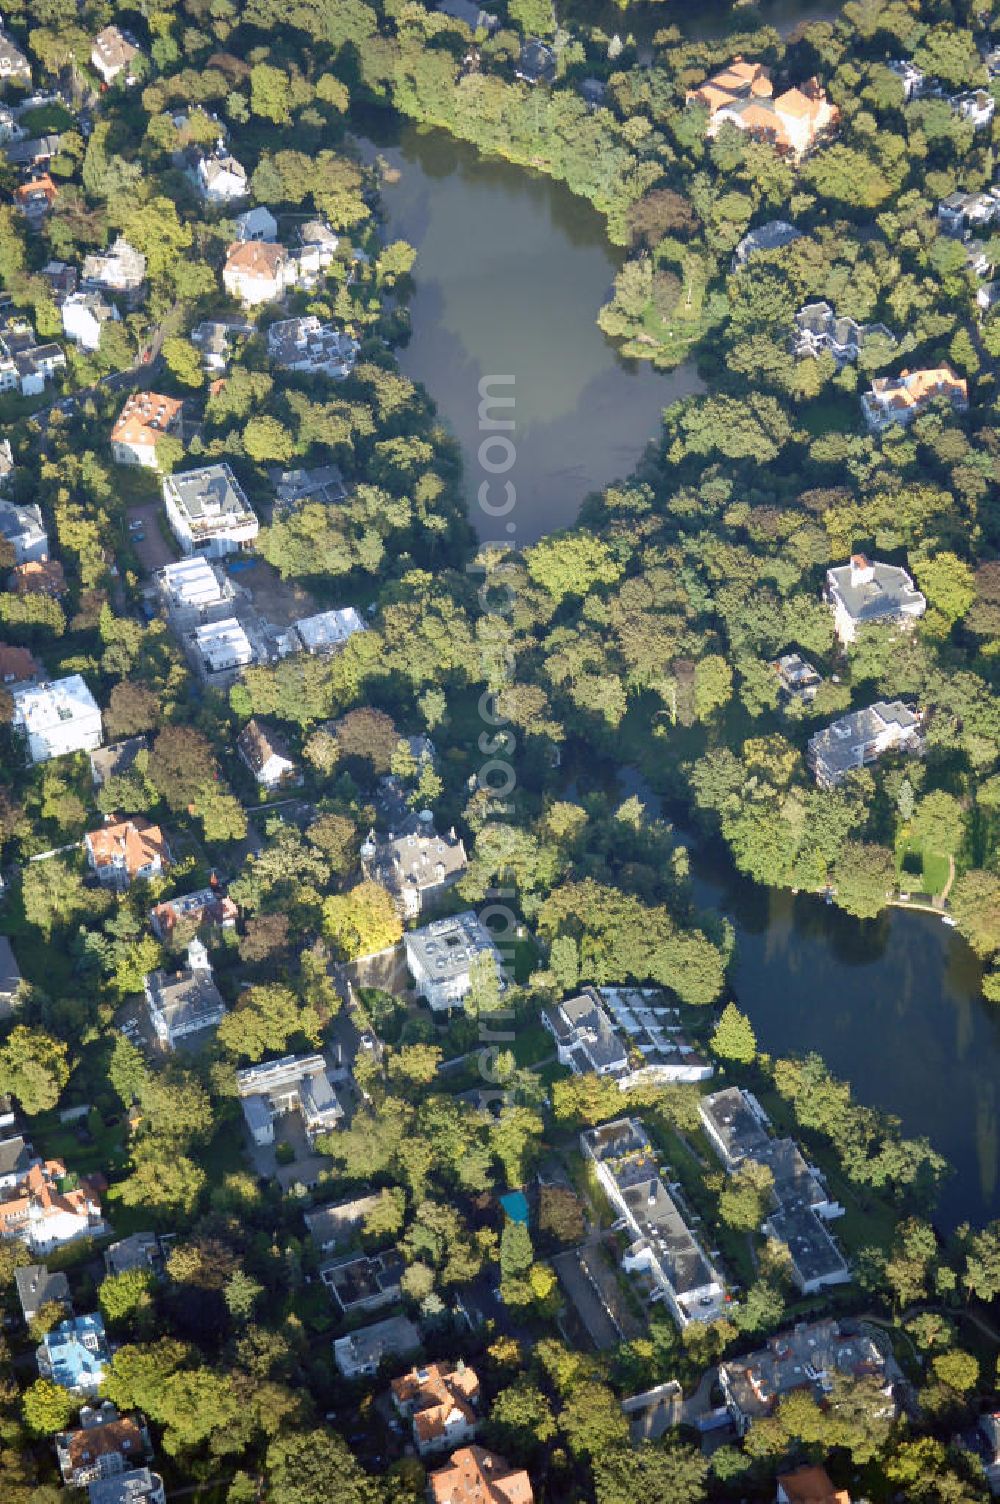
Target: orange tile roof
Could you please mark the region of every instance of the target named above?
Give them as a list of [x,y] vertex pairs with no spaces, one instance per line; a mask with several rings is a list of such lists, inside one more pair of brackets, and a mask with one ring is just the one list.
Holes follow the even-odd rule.
[[24,1180],[22,1193],[0,1202],[0,1224],[15,1224],[26,1219],[32,1210],[44,1217],[54,1216],[64,1212],[84,1217],[96,1200],[90,1181],[82,1181],[77,1188],[63,1192],[58,1190],[56,1182],[66,1176],[66,1168],[62,1160],[50,1160],[41,1165],[33,1165]]
[[183,402],[174,398],[145,391],[130,394],[111,432],[111,440],[131,446],[155,445],[157,438],[162,434],[169,431],[176,422],[181,412]]
[[108,866],[118,858],[124,858],[125,871],[131,877],[158,857],[166,866],[169,853],[161,828],[139,817],[107,825],[96,831],[88,832],[85,839],[96,870]]
[[820,102],[805,95],[800,89],[793,87],[786,91],[775,99],[775,108],[782,113],[800,117],[814,117],[818,114]]
[[238,271],[245,276],[252,276],[264,279],[275,279],[288,256],[283,246],[275,243],[252,241],[232,243],[228,248],[225,271]]
[[67,588],[63,566],[59,560],[46,560],[44,561],[31,561],[17,566],[12,572],[11,578],[15,591],[20,594],[45,594],[56,596],[63,594]]
[[43,193],[50,206],[58,196],[58,190],[52,179],[47,173],[18,187],[15,191],[15,197],[20,204],[29,200],[39,192]]
[[82,1427],[68,1434],[67,1449],[71,1465],[74,1470],[91,1463],[102,1457],[116,1455],[127,1457],[143,1456],[145,1449],[142,1431],[135,1419],[129,1416],[124,1416],[97,1426]]
[[477,1374],[463,1363],[455,1365],[431,1364],[392,1381],[392,1393],[397,1405],[413,1415],[413,1428],[419,1441],[428,1442],[443,1435],[448,1422],[456,1411],[471,1425],[476,1421],[473,1405],[478,1398],[480,1386]]
[[428,1480],[433,1504],[533,1504],[534,1498],[530,1477],[525,1470],[512,1468],[502,1457],[476,1445],[457,1450],[445,1466],[431,1473]]
[[847,1491],[835,1489],[824,1467],[812,1466],[799,1468],[794,1472],[779,1477],[778,1482],[790,1504],[852,1504]]

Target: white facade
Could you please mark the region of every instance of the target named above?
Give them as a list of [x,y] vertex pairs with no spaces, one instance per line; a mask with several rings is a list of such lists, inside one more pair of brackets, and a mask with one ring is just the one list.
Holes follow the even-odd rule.
[[185,555],[200,553],[210,558],[220,558],[250,547],[258,535],[259,522],[228,464],[218,463],[164,477],[163,494],[169,524]]
[[295,631],[299,637],[305,650],[311,653],[326,652],[343,646],[352,634],[366,630],[365,624],[354,607],[327,611],[295,622]]
[[503,986],[503,963],[490,932],[471,910],[438,921],[403,936],[407,962],[414,980],[415,990],[425,998],[433,1011],[446,1010],[464,1001],[471,984],[471,968],[478,957],[485,955],[493,957]]
[[195,555],[165,566],[160,575],[160,588],[169,610],[179,612],[202,613],[233,598],[233,587],[219,569],[201,555]]
[[194,645],[204,671],[209,676],[231,672],[252,663],[254,655],[252,646],[243,628],[237,619],[232,617],[220,622],[206,623],[198,627],[194,634]]
[[43,561],[48,558],[49,546],[40,508],[35,505],[20,505],[0,498],[0,535],[13,546],[16,564],[35,561]]
[[213,156],[199,158],[195,173],[196,183],[205,201],[210,204],[229,204],[245,198],[247,194],[247,178],[245,169],[237,160],[227,153],[221,151]]
[[257,206],[238,215],[235,221],[237,237],[240,241],[258,241],[272,243],[277,241],[278,231],[277,220],[266,206]]
[[61,315],[64,330],[67,336],[87,350],[93,351],[99,348],[102,328],[105,322],[119,320],[118,310],[94,293],[80,292],[69,296],[62,304]]
[[51,683],[16,685],[11,690],[14,702],[13,726],[25,734],[30,761],[34,764],[79,751],[90,751],[100,746],[103,738],[101,712],[83,678],[77,674]]

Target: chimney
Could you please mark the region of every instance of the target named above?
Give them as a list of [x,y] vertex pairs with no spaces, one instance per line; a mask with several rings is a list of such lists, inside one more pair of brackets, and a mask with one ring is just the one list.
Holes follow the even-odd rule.
[[864,554],[858,553],[852,555],[850,561],[850,577],[851,585],[855,587],[872,582],[874,577],[873,567]]

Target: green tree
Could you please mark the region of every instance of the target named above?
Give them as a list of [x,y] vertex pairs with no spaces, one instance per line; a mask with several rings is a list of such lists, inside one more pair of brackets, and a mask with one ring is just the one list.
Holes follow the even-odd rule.
[[932,1367],[935,1377],[942,1383],[962,1394],[968,1393],[974,1390],[978,1384],[980,1370],[978,1361],[974,1355],[957,1348],[937,1355],[932,1359]]
[[748,1018],[740,1012],[734,1003],[730,1002],[724,1008],[711,1038],[711,1047],[714,1053],[722,1058],[749,1065],[756,1059],[757,1043],[754,1031]]
[[196,389],[204,384],[204,376],[199,353],[187,339],[172,337],[164,340],[161,354],[168,368],[177,381],[189,388]]
[[106,1277],[101,1283],[98,1290],[98,1298],[102,1313],[108,1322],[124,1321],[149,1304],[153,1283],[151,1272],[143,1269],[127,1269],[118,1274]]
[[742,1165],[728,1178],[720,1197],[719,1207],[721,1219],[729,1226],[741,1231],[751,1231],[759,1227],[766,1215],[770,1205],[774,1184],[774,1176],[769,1167],[750,1160]]
[[65,1430],[75,1416],[79,1403],[67,1389],[46,1378],[39,1378],[25,1392],[22,1398],[22,1411],[27,1429],[34,1436],[50,1438],[54,1433]]
[[329,1430],[317,1430],[305,1433],[294,1432],[277,1437],[268,1447],[266,1465],[270,1496],[281,1504],[329,1504],[330,1498],[336,1498],[338,1504],[380,1504],[381,1490],[377,1481],[365,1474],[342,1438]]
[[892,895],[896,881],[895,859],[892,852],[884,847],[853,841],[845,843],[835,861],[832,874],[837,905],[859,918],[874,917],[885,907]]
[[16,1097],[25,1113],[30,1116],[53,1108],[70,1077],[67,1045],[41,1030],[17,1024],[0,1049],[0,1091]]
[[250,74],[250,107],[253,114],[260,116],[277,125],[284,125],[290,120],[289,99],[289,81],[284,72],[277,68],[264,63],[258,63],[252,67]]
[[364,881],[347,893],[326,898],[323,905],[324,930],[344,958],[351,960],[382,951],[396,944],[402,936],[402,924],[389,893],[377,883]]

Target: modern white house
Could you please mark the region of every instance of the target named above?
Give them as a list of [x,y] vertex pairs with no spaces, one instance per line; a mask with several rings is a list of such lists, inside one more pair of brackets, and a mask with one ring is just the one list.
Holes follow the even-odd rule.
[[424,997],[433,1011],[447,1010],[462,1003],[470,990],[472,965],[481,956],[493,957],[503,986],[503,962],[490,932],[472,910],[438,920],[404,935],[403,939],[408,967],[413,978],[416,992]]
[[304,649],[311,653],[331,652],[343,646],[354,633],[366,630],[366,625],[354,606],[326,611],[294,622],[294,629]]
[[192,624],[207,618],[210,613],[221,614],[229,610],[235,593],[233,586],[220,565],[210,562],[201,554],[179,560],[164,567],[157,577],[160,593],[168,612],[179,621]]
[[915,586],[912,578],[902,567],[871,560],[861,553],[851,556],[848,564],[827,570],[825,590],[826,599],[834,609],[834,629],[839,640],[845,645],[854,641],[860,629],[873,623],[891,624],[900,628],[910,628],[926,612],[926,598]]
[[555,1040],[558,1060],[576,1073],[612,1077],[623,1092],[642,1084],[666,1084],[710,1079],[714,1067],[692,1047],[680,1030],[677,1011],[664,1005],[663,994],[656,989],[587,987],[577,996],[542,1008],[541,1022]]
[[97,290],[76,292],[65,299],[61,308],[61,316],[64,331],[69,338],[86,350],[93,351],[99,348],[103,326],[110,321],[119,321],[120,316],[116,307],[105,300]]
[[662,1178],[650,1141],[640,1120],[626,1117],[580,1134],[582,1153],[593,1162],[598,1178],[630,1242],[622,1262],[623,1268],[642,1277],[651,1303],[664,1302],[681,1331],[693,1322],[712,1323],[727,1311],[724,1279],[687,1225]]
[[808,742],[806,759],[818,785],[825,788],[835,787],[851,772],[877,761],[889,752],[898,751],[908,755],[919,755],[923,746],[920,735],[921,716],[899,700],[892,702],[880,701],[839,718],[813,736]]
[[116,293],[135,293],[144,283],[146,272],[146,257],[129,243],[123,236],[118,235],[107,251],[88,254],[84,259],[80,280],[86,285],[97,286]]
[[167,516],[172,531],[185,555],[199,553],[211,558],[218,558],[250,548],[259,533],[259,521],[227,462],[219,462],[164,477],[163,493]]
[[207,204],[220,206],[238,202],[247,196],[248,186],[246,169],[220,142],[211,154],[206,154],[195,148],[189,156],[189,174],[197,189]]
[[158,1040],[165,1049],[174,1050],[180,1040],[217,1027],[227,1011],[225,1003],[215,983],[207,949],[196,937],[190,943],[187,950],[188,967],[177,972],[155,971],[144,978],[144,992],[149,1019]]
[[358,342],[344,330],[323,323],[314,315],[275,322],[268,330],[268,350],[270,358],[278,369],[297,373],[323,375],[341,381],[349,376],[355,364],[359,348]]
[[240,669],[252,663],[254,659],[253,647],[241,623],[234,616],[223,620],[203,623],[196,628],[192,636],[192,644],[200,670],[208,681],[220,682],[226,676],[238,675]]
[[36,505],[28,504],[22,505],[0,498],[0,535],[13,547],[16,564],[48,559],[49,543],[40,508]]
[[90,751],[102,745],[103,733],[100,709],[81,675],[75,674],[57,681],[13,685],[11,692],[14,701],[13,726],[25,736],[29,760],[34,764],[79,751]]
[[274,1142],[274,1124],[277,1119],[292,1112],[300,1112],[309,1141],[338,1127],[344,1116],[325,1058],[319,1053],[302,1056],[290,1056],[237,1071],[236,1080],[247,1127],[256,1146],[266,1146]]

